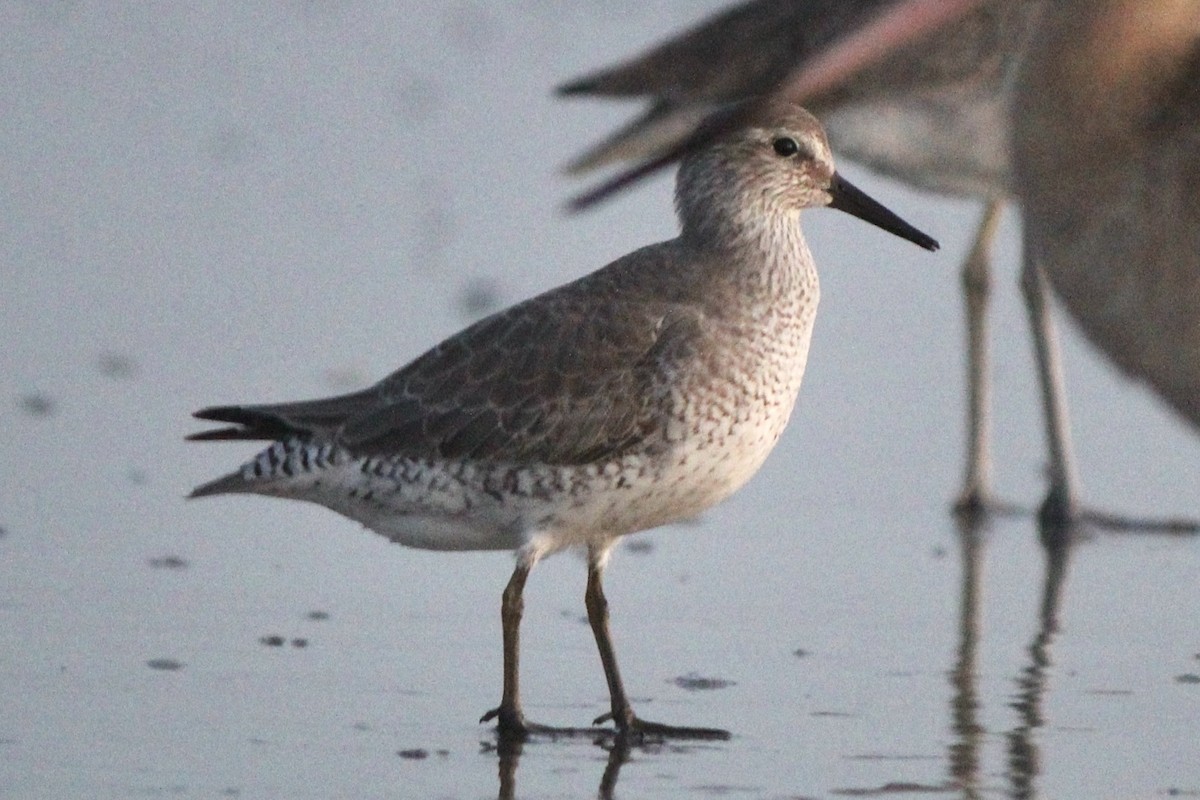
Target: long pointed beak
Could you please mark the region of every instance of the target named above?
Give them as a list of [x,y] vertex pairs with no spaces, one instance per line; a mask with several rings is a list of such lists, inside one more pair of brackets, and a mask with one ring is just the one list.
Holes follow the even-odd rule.
[[908,223],[835,172],[833,176],[828,190],[831,200],[829,207],[843,211],[931,251],[937,251],[940,246],[937,241]]

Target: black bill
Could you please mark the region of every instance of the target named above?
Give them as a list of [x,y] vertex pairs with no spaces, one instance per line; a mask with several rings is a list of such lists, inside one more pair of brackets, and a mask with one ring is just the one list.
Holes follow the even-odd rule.
[[828,190],[831,200],[829,207],[843,211],[931,251],[937,251],[940,246],[936,240],[912,226],[835,172]]

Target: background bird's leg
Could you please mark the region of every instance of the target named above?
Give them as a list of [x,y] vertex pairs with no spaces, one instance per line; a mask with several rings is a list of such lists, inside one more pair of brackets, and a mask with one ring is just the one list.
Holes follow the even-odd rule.
[[972,516],[986,513],[992,502],[990,484],[990,421],[991,399],[988,311],[991,288],[991,251],[1004,203],[1000,198],[992,198],[987,204],[972,247],[963,263],[962,277],[967,323],[968,385],[968,435],[966,468],[963,487],[955,506],[957,512]]
[[1044,272],[1034,255],[1026,251],[1022,271],[1021,286],[1030,320],[1042,393],[1043,413],[1050,459],[1048,470],[1049,489],[1038,515],[1045,523],[1063,525],[1075,520],[1078,516],[1077,488],[1078,484],[1070,435],[1063,374],[1056,329],[1049,314],[1048,285]]
[[1026,252],[1021,281],[1023,293],[1030,317],[1042,393],[1044,417],[1049,451],[1049,489],[1037,515],[1044,531],[1056,532],[1068,538],[1070,526],[1080,522],[1114,531],[1131,531],[1174,534],[1194,534],[1200,531],[1200,521],[1186,518],[1153,519],[1128,516],[1080,506],[1078,498],[1079,487],[1069,427],[1063,374],[1056,329],[1049,313],[1049,285],[1043,269],[1030,254]]

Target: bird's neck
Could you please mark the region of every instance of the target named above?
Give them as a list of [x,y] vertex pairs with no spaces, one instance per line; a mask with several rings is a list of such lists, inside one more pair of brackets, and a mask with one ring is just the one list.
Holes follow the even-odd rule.
[[685,225],[680,238],[681,244],[694,255],[694,263],[704,264],[704,274],[696,276],[698,280],[731,288],[742,296],[762,296],[770,301],[782,298],[814,283],[816,279],[812,257],[801,229],[798,210],[783,214],[772,215],[747,213],[711,217],[702,224]]

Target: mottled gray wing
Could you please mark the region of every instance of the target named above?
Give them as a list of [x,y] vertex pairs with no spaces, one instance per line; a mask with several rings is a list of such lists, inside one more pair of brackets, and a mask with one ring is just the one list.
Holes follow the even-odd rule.
[[374,386],[354,394],[297,403],[213,407],[196,412],[196,417],[235,425],[191,435],[192,440],[284,439],[295,436],[335,441],[357,455],[403,455],[432,458],[475,458],[497,461],[578,464],[613,456],[649,443],[660,432],[670,410],[670,379],[692,359],[703,326],[691,302],[667,296],[688,292],[667,281],[666,293],[651,297],[658,265],[647,249],[638,263],[602,271],[487,318],[450,338]]
[[616,303],[596,304],[594,299],[571,292],[560,292],[521,304],[480,322],[439,345],[373,388],[378,402],[347,417],[336,438],[354,454],[403,454],[421,457],[472,458],[496,461],[581,464],[618,455],[644,444],[661,430],[669,401],[666,379],[689,359],[701,329],[694,313],[674,304]]

